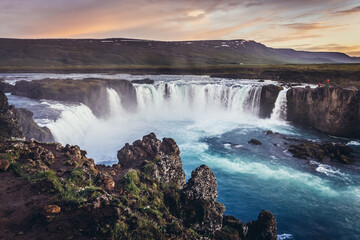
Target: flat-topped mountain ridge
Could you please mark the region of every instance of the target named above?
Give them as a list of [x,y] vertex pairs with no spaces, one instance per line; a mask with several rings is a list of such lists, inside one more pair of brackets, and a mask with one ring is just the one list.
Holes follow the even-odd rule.
[[343,53],[335,52],[316,52],[298,51],[291,49],[275,49],[254,41],[249,41],[240,39],[236,40],[212,40],[190,41],[158,41],[134,39],[117,38],[103,39],[8,39],[2,38],[0,41],[0,67],[36,67],[45,68],[73,66],[105,66],[109,67],[114,66],[122,66],[126,67],[139,66],[155,66],[194,67],[214,65],[272,64],[307,64],[330,63],[360,63],[360,58],[356,57],[351,57]]

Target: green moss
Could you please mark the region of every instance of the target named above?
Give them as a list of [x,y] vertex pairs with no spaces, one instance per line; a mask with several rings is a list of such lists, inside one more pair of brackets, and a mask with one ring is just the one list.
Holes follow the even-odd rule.
[[138,218],[136,222],[136,227],[133,232],[129,235],[128,239],[135,240],[146,240],[161,239],[165,239],[165,237],[163,233],[159,227],[154,222],[147,219],[142,218]]
[[138,196],[139,192],[140,194],[140,189],[138,188],[136,184],[139,183],[140,179],[139,180],[138,172],[135,170],[132,169],[128,171],[128,172],[125,176],[125,190],[130,194],[134,196]]
[[15,162],[16,161],[12,161],[11,160],[10,165],[8,169],[9,170],[13,171],[17,176],[21,177],[25,176],[25,174],[19,163]]
[[112,231],[112,239],[123,239],[127,237],[128,227],[128,226],[125,222],[121,221],[117,221],[117,222],[114,227]]
[[193,237],[198,239],[199,237],[200,239],[200,236],[196,231],[191,228],[189,228],[189,231]]
[[137,170],[131,169],[130,169],[125,176],[125,180],[130,181],[136,183],[138,183],[140,179],[139,180],[138,172]]

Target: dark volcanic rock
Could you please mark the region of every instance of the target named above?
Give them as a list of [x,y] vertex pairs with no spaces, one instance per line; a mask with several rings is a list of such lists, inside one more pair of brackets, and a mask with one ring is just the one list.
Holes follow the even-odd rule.
[[0,91],[0,111],[3,111],[1,112],[5,111],[9,108],[8,101],[8,100],[5,94],[3,93],[5,92]]
[[258,220],[249,222],[246,224],[248,227],[248,233],[246,237],[247,240],[277,240],[277,223],[275,217],[271,212],[266,210],[262,210],[258,217]]
[[217,201],[216,203],[217,193],[217,184],[216,179],[210,168],[205,165],[202,165],[196,169],[192,172],[191,177],[186,184],[183,190],[183,192],[187,198],[188,204],[187,202],[186,212],[185,223],[197,231],[202,232],[214,233],[222,228],[222,223],[223,213],[225,210],[225,206]]
[[146,161],[155,162],[155,168],[153,172],[154,177],[160,179],[167,184],[175,184],[181,187],[185,184],[185,174],[182,167],[182,163],[180,155],[180,151],[175,141],[170,138],[164,138],[162,142],[158,139],[154,133],[144,136],[142,140],[137,140],[131,145],[127,144],[120,150],[119,150],[117,155],[120,165],[124,168],[138,168]]
[[145,79],[138,80],[134,80],[130,81],[133,83],[140,84],[153,84],[154,82],[154,80],[147,78]]
[[8,105],[8,101],[6,95],[2,92],[0,90],[0,139],[4,138],[7,139],[14,138],[18,138],[23,139],[24,137],[20,126],[18,123],[17,115],[16,114],[16,110],[14,106],[10,106]]
[[276,100],[278,96],[278,95],[282,88],[278,86],[274,85],[267,85],[262,87],[260,102],[260,104],[259,117],[264,118],[269,118],[271,115],[273,108],[274,110]]
[[11,92],[12,88],[13,90],[13,85],[12,85],[5,83],[3,79],[0,79],[0,91],[5,92],[3,93]]
[[32,119],[33,114],[32,112],[28,110],[23,108],[20,108],[15,110],[15,114],[18,120],[18,122],[24,135],[27,140],[29,140],[32,138],[42,142],[54,142],[54,139],[52,135],[50,130],[46,127],[41,127],[34,122],[33,117]]
[[336,162],[346,164],[350,164],[352,159],[352,149],[344,144],[334,144],[330,142],[324,143],[305,142],[298,145],[291,145],[289,148],[289,152],[293,153],[294,157],[302,159],[312,158],[322,162],[331,162],[329,161]]
[[107,88],[112,88],[118,93],[121,98],[121,103],[125,109],[132,111],[136,109],[137,104],[136,95],[136,91],[133,85],[129,81],[125,80],[90,79],[79,80],[65,79],[46,79],[42,80],[29,82],[30,81],[20,81],[15,84],[11,94],[28,97],[34,99],[45,99],[63,101],[68,101],[82,103],[89,107],[96,116],[106,116],[109,112],[109,105]]
[[249,144],[258,145],[262,145],[262,144],[259,140],[255,139],[250,139],[252,140],[248,141]]
[[33,113],[30,111],[21,108],[17,109],[13,106],[9,106],[7,98],[4,93],[0,92],[0,137],[8,139],[12,137],[17,138],[24,138],[29,139],[33,138],[40,141],[49,142],[53,142],[54,140],[52,135],[50,131],[46,126],[42,128],[35,123],[32,117]]
[[248,226],[236,218],[232,216],[230,216],[224,215],[223,220],[223,227],[222,231],[217,232],[215,236],[215,239],[220,240],[239,240],[246,239],[246,236],[248,232]]
[[325,133],[337,136],[356,138],[360,138],[360,95],[359,90],[347,89],[336,87],[322,87],[314,89],[296,88],[290,89],[287,93],[287,99],[288,103],[287,112],[287,120],[303,125],[308,126]]
[[215,177],[213,173],[210,168],[205,165],[202,165],[196,169],[191,173],[191,177],[186,184],[183,191],[188,198],[192,200],[197,199],[199,199],[209,201],[215,201],[217,197],[217,182]]

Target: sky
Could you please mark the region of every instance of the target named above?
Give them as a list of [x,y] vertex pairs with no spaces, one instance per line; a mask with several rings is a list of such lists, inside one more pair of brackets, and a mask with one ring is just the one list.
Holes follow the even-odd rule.
[[243,39],[256,41],[275,48],[293,48],[297,50],[322,51],[338,51],[346,53],[352,56],[360,56],[360,0],[223,0],[98,0],[0,0],[0,38],[132,38],[171,41],[182,40]]

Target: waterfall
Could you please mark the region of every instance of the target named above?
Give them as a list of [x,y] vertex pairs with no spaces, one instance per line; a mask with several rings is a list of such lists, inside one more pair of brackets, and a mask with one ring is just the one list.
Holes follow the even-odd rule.
[[56,104],[51,104],[50,107],[54,109],[62,111],[58,119],[49,123],[46,125],[51,131],[56,141],[64,144],[68,143],[73,144],[79,144],[83,140],[82,138],[87,130],[97,121],[97,119],[89,108],[83,104],[77,105],[66,105],[58,103]]
[[273,110],[270,118],[274,120],[286,120],[287,108],[287,97],[286,97],[288,89],[290,88],[286,88],[280,91],[276,100],[274,109]]
[[110,116],[119,116],[124,113],[124,111],[121,104],[121,99],[118,94],[115,90],[111,88],[107,88],[108,101],[109,103]]
[[[83,136],[85,136],[90,129],[97,128],[107,124],[101,124],[102,121],[110,125],[119,127],[121,122],[133,121],[130,119],[147,119],[151,121],[158,118],[179,121],[190,119],[196,120],[200,118],[211,119],[229,113],[232,119],[236,113],[235,118],[250,115],[257,116],[259,111],[260,99],[261,91],[262,87],[258,85],[248,85],[216,83],[195,83],[179,82],[175,81],[171,82],[160,81],[154,84],[135,84],[138,107],[136,115],[126,112],[121,103],[121,98],[115,90],[111,88],[107,89],[108,106],[110,113],[107,119],[97,119],[89,108],[84,104],[72,105],[62,103],[50,104],[50,108],[58,110],[62,113],[55,120],[45,124],[51,131],[56,141],[61,143],[80,144],[84,141]],[[100,131],[107,131],[105,127]]]
[[136,85],[136,90],[138,106],[138,111],[153,110],[175,109],[200,113],[218,110],[223,110],[234,113],[243,113],[257,116],[259,112],[261,91],[261,86],[241,85],[211,84],[202,84],[170,82],[159,82],[154,85]]

